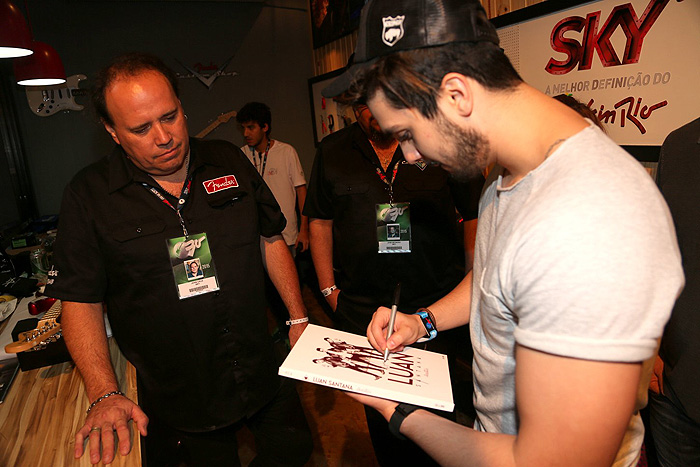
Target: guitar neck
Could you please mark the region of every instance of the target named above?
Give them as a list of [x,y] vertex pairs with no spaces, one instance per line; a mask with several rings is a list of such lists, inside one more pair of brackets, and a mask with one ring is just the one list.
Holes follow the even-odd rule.
[[237,112],[235,111],[231,111],[226,113],[222,114],[213,122],[204,129],[197,134],[196,135],[197,138],[203,138],[215,129],[220,125],[228,122],[232,118],[236,116]]
[[217,120],[214,121],[214,122],[198,133],[196,135],[197,138],[202,138],[209,134],[221,124],[221,122]]
[[57,299],[52,306],[46,312],[39,321],[39,325],[47,321],[55,321],[60,315],[62,310],[61,301]]

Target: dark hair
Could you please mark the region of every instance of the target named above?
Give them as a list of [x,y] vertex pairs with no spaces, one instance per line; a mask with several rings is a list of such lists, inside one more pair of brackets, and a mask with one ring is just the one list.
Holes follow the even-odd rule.
[[271,110],[266,104],[258,102],[249,102],[242,107],[238,112],[236,116],[236,119],[239,124],[243,124],[249,122],[255,122],[262,128],[265,124],[269,125],[265,135],[269,136],[272,128],[271,123]]
[[492,90],[511,90],[523,81],[501,49],[495,44],[488,42],[455,42],[435,47],[423,48],[398,52],[382,57],[357,78],[351,87],[350,94],[353,100],[371,99],[380,89],[391,105],[397,109],[414,108],[427,118],[434,118],[437,114],[437,98],[443,77],[450,72],[456,72],[473,79],[486,88]]
[[582,116],[589,119],[595,124],[602,130],[606,133],[606,131],[602,123],[598,118],[594,111],[584,104],[572,96],[565,94],[560,94],[552,97],[566,105],[574,110]]
[[116,57],[105,67],[98,72],[95,78],[95,84],[91,96],[93,105],[99,117],[109,125],[113,125],[112,119],[108,112],[105,96],[105,92],[112,84],[116,80],[121,77],[132,77],[147,71],[154,71],[162,74],[169,82],[176,96],[179,97],[179,92],[177,78],[174,72],[161,61],[158,57],[144,53],[128,53]]

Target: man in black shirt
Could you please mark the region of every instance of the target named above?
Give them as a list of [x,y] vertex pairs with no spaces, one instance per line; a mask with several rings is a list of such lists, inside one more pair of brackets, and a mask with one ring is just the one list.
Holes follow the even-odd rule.
[[660,466],[700,465],[700,252],[698,240],[700,233],[700,225],[697,214],[700,191],[697,187],[700,182],[700,117],[672,132],[663,143],[659,162],[658,185],[668,204],[673,217],[682,258],[686,282],[683,290],[677,300],[661,341],[659,356],[663,362],[663,370],[659,392],[650,394],[650,414],[651,428]]
[[[380,306],[389,304],[397,281],[402,281],[401,307],[417,308],[445,294],[464,277],[464,253],[460,245],[461,239],[456,208],[466,221],[465,229],[475,229],[478,200],[484,177],[479,177],[468,183],[452,181],[443,169],[435,166],[418,166],[406,163],[396,139],[383,135],[366,105],[358,104],[354,109],[358,122],[325,138],[318,148],[311,177],[304,212],[310,219],[312,256],[321,288],[343,329],[363,335],[375,310]],[[407,204],[405,225],[401,225],[403,242],[388,242],[400,222],[378,222],[378,205],[389,207],[392,201],[399,207]],[[387,229],[383,238],[377,238],[383,227]]]
[[[268,465],[303,465],[310,455],[311,439],[295,387],[277,377],[277,361],[267,329],[260,241],[263,237],[271,278],[279,289],[293,321],[289,339],[295,343],[307,322],[291,255],[280,234],[286,223],[271,192],[240,151],[228,142],[190,140],[174,74],[156,57],[133,54],[118,58],[96,78],[95,104],[106,129],[118,145],[111,155],[82,170],[65,189],[55,252],[55,265],[46,293],[63,301],[62,325],[67,346],[83,377],[91,404],[84,426],[76,433],[75,457],[81,457],[85,439],[89,439],[90,461],[109,463],[113,458],[116,431],[122,456],[130,451],[128,420],[133,420],[146,438],[145,449],[148,465],[229,465],[236,460],[235,432],[244,422],[255,435],[259,462]],[[103,317],[103,303],[119,347],[138,372],[140,406],[122,396],[109,361]],[[190,280],[186,267],[194,261],[201,267],[200,277]]]

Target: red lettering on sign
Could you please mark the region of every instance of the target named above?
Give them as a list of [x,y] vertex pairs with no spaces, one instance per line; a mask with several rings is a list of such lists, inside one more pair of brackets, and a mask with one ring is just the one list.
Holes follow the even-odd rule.
[[[567,17],[558,22],[552,31],[550,41],[552,49],[566,55],[566,59],[560,60],[551,57],[544,69],[549,73],[555,75],[561,75],[571,72],[578,64],[578,70],[587,70],[591,68],[592,60],[595,51],[598,55],[604,67],[638,63],[644,39],[670,0],[651,0],[641,18],[637,18],[633,5],[628,3],[615,7],[602,28],[598,31],[601,15],[601,10],[590,13],[584,18],[577,16]],[[610,40],[619,26],[626,38],[625,48],[621,60],[616,52]],[[564,35],[571,30],[582,34],[582,42]]]
[[647,131],[642,120],[648,119],[655,110],[662,108],[668,105],[668,101],[664,100],[650,106],[642,104],[643,97],[628,96],[614,104],[614,110],[605,110],[605,105],[601,104],[598,110],[593,108],[594,99],[592,99],[588,102],[588,106],[598,118],[601,122],[606,123],[614,124],[616,119],[617,112],[619,111],[620,115],[618,122],[620,127],[624,128],[627,121],[631,122],[643,136]]

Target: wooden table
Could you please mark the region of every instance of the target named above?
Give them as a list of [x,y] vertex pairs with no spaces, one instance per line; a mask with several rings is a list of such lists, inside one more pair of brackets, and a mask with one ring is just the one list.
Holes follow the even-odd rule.
[[[79,461],[74,459],[74,437],[77,430],[84,423],[85,411],[89,404],[81,376],[71,361],[51,366],[18,373],[4,403],[0,405],[0,466],[90,466],[89,456],[85,453]],[[136,402],[136,372],[119,351],[114,339],[110,339],[110,352],[121,390],[130,398]],[[124,467],[141,466],[141,455],[139,435],[130,421],[132,436],[132,451],[125,457],[117,453],[111,466]]]

